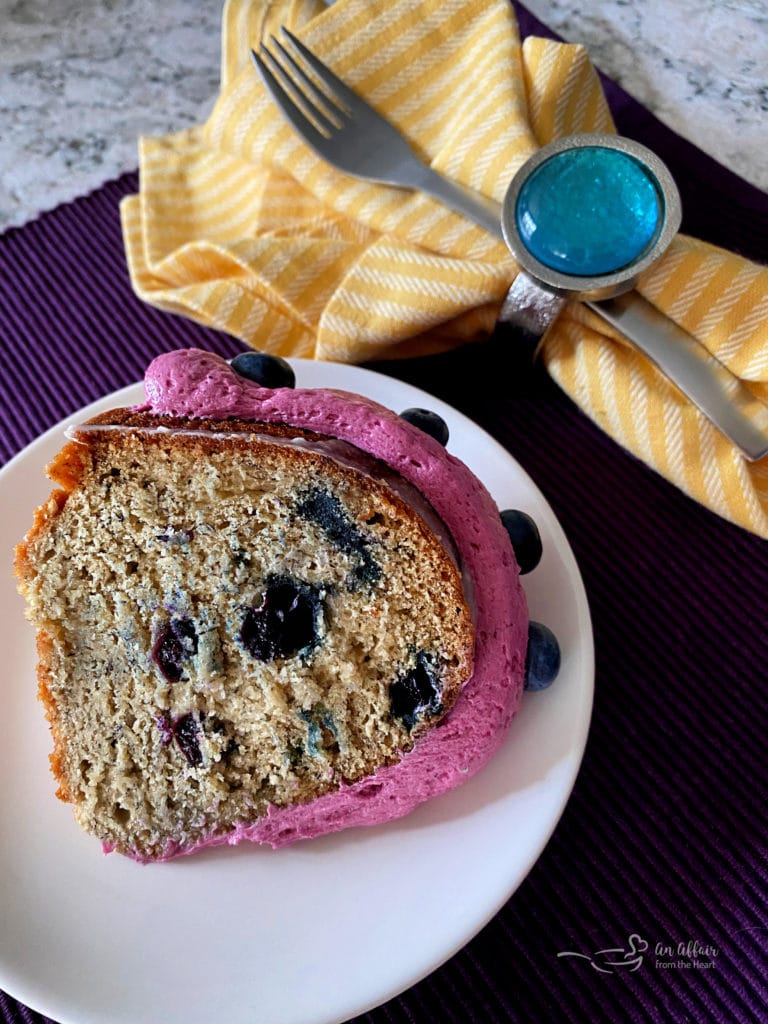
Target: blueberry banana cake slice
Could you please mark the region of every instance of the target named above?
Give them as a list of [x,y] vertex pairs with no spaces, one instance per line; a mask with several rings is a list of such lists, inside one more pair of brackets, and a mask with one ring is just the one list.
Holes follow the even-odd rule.
[[464,781],[492,756],[519,704],[524,681],[529,623],[511,538],[484,487],[428,430],[418,409],[399,416],[360,396],[321,389],[296,389],[272,362],[269,388],[248,377],[248,368],[193,349],[157,358],[145,376],[146,403],[135,409],[116,409],[76,428],[48,471],[57,486],[16,553],[16,571],[38,639],[38,685],[55,743],[51,761],[61,797],[73,803],[78,822],[104,845],[142,861],[162,860],[206,846],[246,839],[278,846],[338,829],[390,820]]

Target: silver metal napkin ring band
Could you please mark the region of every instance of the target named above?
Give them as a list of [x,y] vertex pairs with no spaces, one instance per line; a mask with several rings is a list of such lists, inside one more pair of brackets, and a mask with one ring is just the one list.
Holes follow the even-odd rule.
[[[585,133],[563,138],[539,149],[520,169],[510,183],[502,207],[502,228],[505,240],[521,269],[510,287],[499,314],[499,322],[514,323],[540,336],[556,318],[567,300],[601,300],[621,294],[634,288],[639,274],[664,254],[682,222],[679,192],[667,167],[653,152],[632,140],[611,134]],[[644,215],[654,231],[637,253],[617,252],[615,266],[604,264],[612,259],[610,233],[601,239],[600,219],[615,211],[620,222],[607,225],[616,230],[620,250],[625,241],[620,218],[625,215],[631,228]],[[588,251],[588,241],[582,248],[579,233],[581,226],[588,237],[591,230],[594,244],[604,261],[594,270],[579,254]],[[626,179],[634,176],[647,200],[657,201],[656,223],[653,227],[654,210],[642,208]],[[537,230],[545,239],[545,255],[537,244]],[[616,172],[613,181],[608,181],[612,163]],[[581,177],[581,192],[573,183]],[[584,209],[579,209],[579,195],[584,201]],[[561,230],[560,215],[565,226]]]

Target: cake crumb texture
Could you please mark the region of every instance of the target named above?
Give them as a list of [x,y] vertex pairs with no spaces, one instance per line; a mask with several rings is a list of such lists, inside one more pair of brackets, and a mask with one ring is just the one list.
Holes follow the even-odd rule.
[[325,456],[287,443],[278,428],[237,426],[243,436],[206,437],[204,431],[82,433],[62,451],[48,472],[59,488],[39,511],[29,535],[17,550],[16,569],[30,618],[38,630],[39,688],[55,741],[51,762],[62,798],[72,801],[79,823],[108,847],[150,860],[263,818],[271,809],[304,804],[398,761],[422,734],[443,720],[472,671],[473,630],[458,568],[421,517],[385,484]]

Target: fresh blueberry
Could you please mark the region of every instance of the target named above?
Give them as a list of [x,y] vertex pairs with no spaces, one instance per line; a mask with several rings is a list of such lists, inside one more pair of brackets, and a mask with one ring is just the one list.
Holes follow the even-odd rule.
[[156,638],[152,651],[152,657],[165,678],[170,682],[177,682],[182,678],[185,661],[196,654],[198,649],[198,643],[197,636],[193,622],[188,619],[172,619],[168,624],[162,627]]
[[542,544],[539,531],[533,519],[526,513],[519,510],[509,509],[501,512],[501,521],[509,535],[521,575],[531,572],[540,562],[542,555]]
[[400,417],[435,439],[443,446],[447,444],[449,437],[449,428],[443,419],[437,414],[429,410],[420,408],[409,408],[400,413]]
[[420,651],[417,656],[416,667],[396,680],[389,688],[391,715],[396,718],[400,718],[408,729],[412,729],[422,714],[433,716],[440,713],[442,709],[441,699],[442,695],[441,687],[435,677],[433,668],[429,657],[424,651]]
[[539,622],[531,621],[529,625],[527,650],[525,666],[525,680],[524,689],[531,691],[537,691],[547,688],[553,681],[559,672],[561,661],[561,654],[558,642],[552,631],[546,626]]
[[292,656],[316,646],[319,641],[318,629],[321,601],[317,589],[308,584],[298,582],[287,577],[273,576],[268,579],[261,604],[247,610],[241,627],[239,639],[244,648],[256,659],[265,662]]
[[281,357],[255,351],[250,351],[237,355],[231,362],[232,369],[238,374],[263,386],[270,389],[283,388],[294,388],[296,381],[295,374],[289,363]]
[[193,766],[199,766],[203,760],[198,738],[198,726],[193,713],[187,713],[176,720],[173,725],[173,736],[178,746],[188,763]]

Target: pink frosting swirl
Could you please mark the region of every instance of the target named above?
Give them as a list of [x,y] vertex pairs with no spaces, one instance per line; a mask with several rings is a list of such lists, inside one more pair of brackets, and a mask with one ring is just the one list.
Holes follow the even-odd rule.
[[145,375],[146,404],[140,409],[157,414],[225,420],[229,418],[294,425],[343,440],[382,460],[421,491],[449,529],[473,586],[476,635],[474,670],[449,715],[397,763],[306,804],[286,808],[272,807],[265,817],[252,824],[240,824],[229,833],[212,835],[190,847],[169,846],[161,860],[208,846],[249,840],[277,847],[353,826],[379,824],[405,815],[422,802],[459,786],[485,765],[496,752],[521,701],[529,614],[512,549],[492,497],[472,472],[434,440],[381,405],[359,395],[327,389],[267,389],[237,375],[220,356],[195,349],[163,354],[152,362]]

